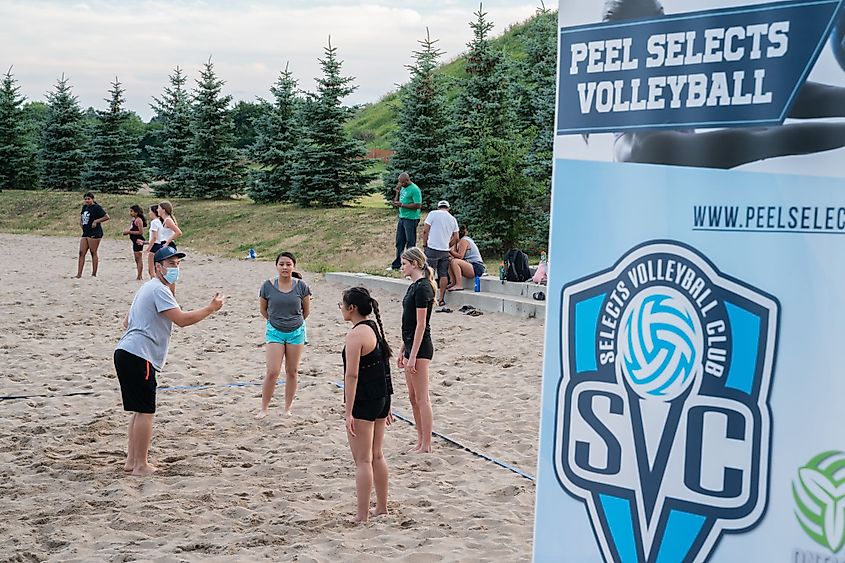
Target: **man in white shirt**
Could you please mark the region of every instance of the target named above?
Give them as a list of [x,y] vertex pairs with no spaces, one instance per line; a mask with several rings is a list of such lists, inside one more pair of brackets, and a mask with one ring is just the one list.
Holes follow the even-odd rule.
[[442,200],[438,203],[438,208],[430,212],[426,218],[423,233],[423,245],[429,266],[435,270],[438,280],[440,295],[437,306],[445,306],[445,296],[447,291],[449,262],[450,258],[449,249],[452,245],[456,244],[459,238],[458,232],[459,228],[456,218],[449,213],[450,205],[448,201]]

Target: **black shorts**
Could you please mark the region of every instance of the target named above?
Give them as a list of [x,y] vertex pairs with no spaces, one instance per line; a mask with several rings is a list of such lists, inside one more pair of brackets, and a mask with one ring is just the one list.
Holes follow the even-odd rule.
[[145,241],[144,239],[139,239],[135,240],[131,240],[133,249],[134,252],[139,252],[143,251],[143,249]]
[[485,272],[485,266],[483,263],[473,262],[469,262],[472,266],[474,271],[474,275],[477,277],[481,277]]
[[450,259],[450,255],[448,251],[442,251],[433,249],[426,247],[425,252],[428,264],[435,272],[437,278],[444,278],[448,276],[449,263]]
[[153,254],[158,251],[161,247],[161,244],[159,243],[153,243],[149,248],[149,252]]
[[96,233],[92,234],[83,234],[81,238],[98,239],[104,238],[102,233],[97,234]]
[[353,405],[352,416],[357,419],[371,421],[378,419],[382,419],[387,417],[390,411],[391,405],[390,396],[384,398],[373,400],[356,400]]
[[155,368],[146,360],[121,349],[117,349],[114,353],[114,362],[120,386],[124,410],[137,413],[154,414],[156,409],[156,390],[157,384]]
[[[424,337],[421,343],[417,356],[418,359],[432,360],[434,351],[432,339]],[[405,342],[405,353],[404,355],[407,360],[410,356],[410,352],[413,346],[413,341],[409,342]]]

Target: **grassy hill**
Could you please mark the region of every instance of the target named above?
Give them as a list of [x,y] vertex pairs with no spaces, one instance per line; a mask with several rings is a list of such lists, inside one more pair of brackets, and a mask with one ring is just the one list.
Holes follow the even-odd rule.
[[[387,94],[377,102],[362,106],[348,123],[347,128],[352,135],[366,143],[368,148],[391,149],[396,128],[395,112],[399,105],[398,92],[392,92]],[[525,47],[529,30],[530,19],[525,22],[513,25],[501,35],[492,39],[491,44],[513,60],[522,60],[525,56]],[[438,67],[437,72],[446,78],[447,96],[450,101],[457,96],[460,89],[460,81],[464,76],[466,61],[463,54]],[[513,70],[511,80],[520,81],[521,77]],[[470,32],[469,26],[467,26],[468,41]],[[411,52],[407,59],[411,62]]]
[[[175,215],[184,233],[179,244],[204,253],[233,258],[244,257],[251,246],[261,258],[271,259],[283,249],[296,253],[299,267],[312,272],[337,271],[362,271],[384,274],[384,268],[393,259],[395,230],[395,210],[388,208],[381,195],[358,201],[352,208],[322,209],[305,209],[283,204],[257,205],[248,200],[217,201],[172,199]],[[0,192],[0,231],[8,233],[80,237],[79,213],[82,202],[80,193],[11,190]],[[97,200],[110,214],[111,220],[104,224],[105,237],[127,240],[126,253],[130,252],[128,237],[121,234],[129,222],[128,207],[135,203],[145,208],[161,200],[150,195],[121,195],[99,194]]]

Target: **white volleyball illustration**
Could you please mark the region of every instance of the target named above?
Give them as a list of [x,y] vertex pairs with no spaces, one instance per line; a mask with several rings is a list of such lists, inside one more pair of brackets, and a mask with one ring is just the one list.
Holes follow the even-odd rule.
[[698,315],[691,301],[679,292],[671,288],[657,286],[643,290],[632,299],[622,316],[617,345],[617,369],[634,392],[643,399],[653,399],[668,402],[683,394],[696,379],[701,371],[703,349],[703,333]]

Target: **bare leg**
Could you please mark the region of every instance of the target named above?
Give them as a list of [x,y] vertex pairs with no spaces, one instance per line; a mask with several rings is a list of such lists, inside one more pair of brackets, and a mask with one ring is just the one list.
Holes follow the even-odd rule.
[[154,262],[154,253],[152,252],[148,252],[148,271],[150,278],[151,279],[155,277]]
[[102,239],[93,239],[93,238],[89,240],[89,248],[91,253],[92,261],[92,277],[96,277],[98,269],[99,258],[98,257],[98,248]]
[[452,259],[449,264],[449,277],[451,281],[447,287],[448,290],[451,290],[461,288],[460,268],[456,259]]
[[135,264],[136,262],[137,275],[136,280],[143,280],[143,267],[142,252],[134,252]]
[[410,451],[414,452],[419,450],[422,444],[423,439],[421,430],[420,419],[420,413],[417,398],[414,379],[410,376],[406,374],[406,381],[410,403],[413,411],[414,424],[418,437],[416,445]]
[[285,362],[286,379],[285,382],[285,414],[291,417],[291,406],[295,396],[297,388],[298,370],[304,348],[304,344],[285,344],[286,353]]
[[85,263],[85,256],[89,249],[89,239],[83,236],[80,240],[78,260],[78,269],[77,273],[76,278],[81,278],[83,271]]
[[146,476],[151,474],[156,471],[156,468],[148,462],[148,452],[151,444],[154,414],[136,413],[134,424],[134,449],[135,459],[134,468],[132,472],[132,476]]
[[128,435],[127,458],[124,467],[124,472],[130,473],[134,470],[135,460],[134,427],[136,413],[133,413],[130,418],[128,428]]
[[429,453],[433,450],[431,444],[433,425],[433,412],[429,395],[429,374],[430,360],[422,359],[417,359],[416,364],[417,373],[414,377],[415,396],[417,405],[415,412],[419,412],[418,424],[419,428],[418,431],[421,436],[419,453]]
[[376,516],[388,513],[387,503],[388,491],[388,467],[383,454],[383,446],[385,431],[385,419],[376,419],[374,426],[372,449],[372,466],[375,490],[376,492],[376,506],[371,515]]
[[368,521],[370,497],[373,486],[374,475],[373,466],[373,444],[374,422],[354,418],[356,436],[347,433],[350,446],[356,466],[356,495],[357,499],[356,522],[364,522]]
[[266,372],[262,392],[262,396],[261,409],[255,418],[263,418],[268,415],[269,405],[273,397],[277,381],[281,370],[281,366],[285,353],[285,345],[280,343],[266,343]]
[[440,292],[439,302],[445,302],[445,298],[447,290],[448,280],[448,276],[444,276],[439,279],[439,294]]

